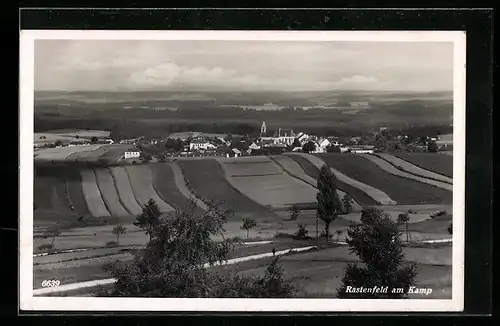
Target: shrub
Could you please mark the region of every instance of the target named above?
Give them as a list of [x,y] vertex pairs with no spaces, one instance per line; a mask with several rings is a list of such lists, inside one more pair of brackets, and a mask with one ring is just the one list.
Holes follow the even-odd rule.
[[290,220],[294,221],[297,220],[300,214],[300,210],[298,206],[297,205],[293,205],[290,212]]
[[37,248],[40,252],[47,251],[51,251],[54,247],[55,246],[51,243],[46,243],[48,244],[43,244],[37,247]]
[[435,212],[430,214],[430,218],[433,219],[437,217],[444,216],[448,213],[447,212],[443,210],[439,210],[441,211]]
[[108,247],[112,247],[118,245],[118,242],[113,240],[112,241],[108,241],[104,244]]
[[306,235],[308,234],[308,230],[306,229],[306,225],[302,224],[300,224],[299,223],[297,232],[295,234],[295,238],[300,240],[310,238]]

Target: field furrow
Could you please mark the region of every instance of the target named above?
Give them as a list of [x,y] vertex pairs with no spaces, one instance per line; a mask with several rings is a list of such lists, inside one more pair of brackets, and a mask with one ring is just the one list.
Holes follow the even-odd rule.
[[152,173],[150,169],[147,165],[133,165],[125,167],[129,177],[133,192],[136,198],[141,205],[145,205],[152,198],[157,204],[161,212],[169,212],[174,210],[170,205],[160,198],[153,186],[153,177]]
[[234,188],[225,177],[222,168],[216,160],[212,159],[202,159],[200,160],[179,160],[176,162],[185,172],[185,176],[190,185],[195,191],[199,195],[210,200],[214,200],[218,202],[222,201],[222,209],[230,210],[235,213],[235,218],[246,217],[245,216],[264,219],[267,218],[276,218],[273,212],[268,208],[262,206]]
[[123,167],[109,167],[119,197],[127,211],[134,215],[138,215],[143,211],[137,200],[132,190],[128,175]]
[[[220,160],[226,178],[232,186],[242,193],[262,205],[271,207],[277,209],[281,209],[289,207],[295,204],[300,205],[315,205],[317,190],[309,184],[285,174],[277,165],[267,158],[261,158],[268,163],[261,163],[255,162],[257,171],[266,174],[260,175],[256,175],[250,163],[242,163],[241,171],[238,167],[237,159],[230,163]],[[269,175],[265,172],[276,171],[280,174]],[[268,166],[262,169],[263,164]]]
[[192,199],[201,210],[208,210],[207,205],[201,200],[196,197],[187,187],[181,170],[177,164],[173,163],[165,163],[161,164],[152,165],[152,170],[155,177],[155,186],[161,196],[166,200],[170,199],[177,208],[181,209],[187,206],[188,199]]
[[416,176],[412,174],[402,171],[398,169],[387,161],[381,158],[374,155],[368,154],[357,154],[362,157],[374,163],[380,168],[385,171],[395,176],[396,176],[413,180],[443,189],[449,191],[453,191],[453,185],[446,183],[428,179],[423,177]]
[[116,216],[126,216],[130,215],[122,205],[117,192],[114,182],[113,178],[109,170],[105,168],[98,168],[94,170],[98,186],[103,198],[106,205],[111,215]]
[[91,215],[86,202],[83,194],[81,177],[77,170],[69,169],[66,176],[66,184],[67,194],[69,198],[70,198],[75,210],[79,216],[86,216]]
[[[370,206],[377,205],[376,201],[365,193],[359,189],[351,186],[337,179],[338,188],[345,192],[350,194],[356,202],[363,206]],[[319,169],[314,165],[306,158],[300,155],[289,155],[289,157],[299,164],[305,173],[317,181],[319,174]]]
[[358,154],[342,153],[329,153],[327,154],[317,154],[318,157],[322,159],[332,167],[340,171],[351,178],[358,180],[375,188],[377,188],[386,193],[400,205],[429,204],[448,204],[452,203],[452,192],[444,189],[433,186],[410,179],[397,176],[390,173],[382,169],[376,164]]
[[82,182],[82,187],[84,196],[89,210],[93,216],[98,217],[107,216],[111,216],[104,203],[99,189],[97,185],[96,177],[93,170],[87,169],[80,170]]
[[[366,183],[362,182],[358,179],[343,173],[344,171],[339,170],[337,166],[333,165],[328,161],[327,164],[329,164],[331,168],[339,182],[346,184],[350,186],[358,189],[364,193],[375,201],[375,203],[379,203],[383,205],[388,205],[397,204],[393,197],[384,192],[378,188],[372,186]],[[300,153],[294,153],[293,155],[299,155],[309,160],[316,168],[320,169],[325,163],[322,156],[318,157],[313,155]]]
[[438,174],[449,177],[449,178],[453,178],[453,158],[452,154],[448,155],[440,155],[449,152],[440,152],[438,153],[392,153],[392,155],[419,167],[429,171],[432,171]]
[[[272,160],[278,165],[287,173],[291,176],[307,183],[317,189],[317,179],[314,178],[305,173],[305,172],[298,163],[288,156],[280,155],[275,156],[270,156],[271,160]],[[356,211],[360,209],[360,205],[354,199],[354,203],[352,203],[352,208]],[[342,199],[347,193],[337,188],[338,197]]]
[[452,178],[435,173],[429,170],[424,169],[420,167],[391,154],[381,153],[376,153],[374,155],[388,162],[397,168],[402,170],[405,172],[428,179],[446,183],[453,184],[453,178]]

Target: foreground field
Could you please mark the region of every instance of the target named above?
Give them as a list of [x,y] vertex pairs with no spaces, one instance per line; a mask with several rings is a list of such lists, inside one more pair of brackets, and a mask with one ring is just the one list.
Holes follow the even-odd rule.
[[341,154],[333,153],[327,154],[317,154],[317,156],[336,169],[355,179],[372,186],[385,192],[399,204],[448,204],[452,203],[452,192],[413,180],[396,176],[385,171],[372,162],[358,155],[343,153]]
[[[411,163],[424,169],[452,178],[453,176],[453,158],[452,154],[448,155],[442,155],[439,153],[394,153],[393,155],[401,159]],[[447,153],[446,151],[441,153]]]
[[222,208],[230,210],[234,212],[238,220],[242,217],[257,217],[260,219],[274,219],[275,215],[270,209],[258,204],[234,188],[226,179],[219,163],[212,159],[205,159],[201,160],[178,160],[176,163],[184,170],[186,178],[191,186],[198,195],[209,200],[223,201]]
[[[308,252],[282,256],[280,260],[285,274],[285,279],[291,280],[293,285],[299,289],[301,298],[334,298],[341,283],[341,279],[344,274],[347,263],[359,263],[358,257],[353,256],[345,246],[332,246],[331,248]],[[63,285],[73,283],[99,279],[108,279],[110,275],[101,269],[105,263],[117,260],[128,261],[133,257],[129,254],[124,252],[107,250],[96,251],[92,253],[74,254],[80,258],[68,260],[63,257],[40,258],[34,267],[34,288],[40,288],[42,280],[53,278],[60,280]],[[410,296],[410,298],[447,299],[451,298],[451,245],[443,245],[426,248],[404,248],[406,262],[417,263],[417,286],[433,288],[431,295],[422,297]],[[268,254],[273,248],[277,251],[292,248],[303,247],[308,245],[307,241],[301,244],[288,241],[278,241],[270,244],[240,247],[232,254],[230,258],[245,257],[261,253]],[[244,275],[253,275],[262,276],[273,257],[243,261],[217,270],[237,271]],[[73,296],[95,295],[96,287],[68,293],[55,293],[54,296],[75,295]]]

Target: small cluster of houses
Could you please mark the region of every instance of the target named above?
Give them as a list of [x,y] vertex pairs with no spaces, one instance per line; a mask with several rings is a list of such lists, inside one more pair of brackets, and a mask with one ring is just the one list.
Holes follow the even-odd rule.
[[[181,154],[186,156],[188,152],[210,153],[217,152],[228,157],[237,157],[243,155],[251,155],[260,153],[268,150],[273,152],[296,151],[302,151],[305,144],[311,143],[312,153],[323,153],[327,152],[329,147],[334,146],[338,147],[340,152],[369,153],[373,153],[375,146],[365,146],[363,145],[349,146],[342,144],[334,137],[320,137],[307,134],[302,132],[296,133],[291,129],[279,129],[271,134],[268,133],[265,121],[261,125],[260,137],[254,139],[242,141],[236,146],[230,141],[220,136],[214,138],[218,138],[216,143],[213,138],[201,135],[193,138],[186,144],[184,150]],[[233,144],[234,148],[229,147]]]

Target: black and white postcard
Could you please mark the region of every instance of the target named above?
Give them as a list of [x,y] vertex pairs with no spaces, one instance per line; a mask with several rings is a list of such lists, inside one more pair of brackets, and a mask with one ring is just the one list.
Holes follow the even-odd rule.
[[465,95],[465,32],[453,31],[176,31],[22,30],[20,44],[20,304],[22,310],[90,311],[257,311],[261,312],[414,311],[463,311],[464,299]]

